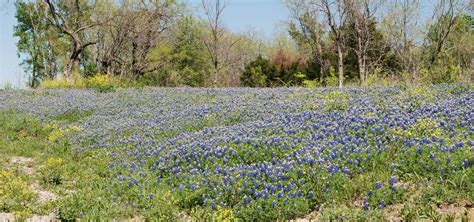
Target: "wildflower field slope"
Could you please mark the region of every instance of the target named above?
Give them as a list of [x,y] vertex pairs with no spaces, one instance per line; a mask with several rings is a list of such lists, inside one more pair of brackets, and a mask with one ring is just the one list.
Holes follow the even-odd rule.
[[[19,217],[54,214],[56,218],[65,220],[130,219],[170,220],[267,221],[296,219],[339,220],[414,220],[426,218],[433,220],[473,220],[474,178],[474,89],[473,85],[440,85],[420,88],[391,88],[315,89],[293,88],[255,89],[245,88],[225,89],[161,88],[119,89],[103,94],[92,90],[0,90],[0,183],[0,212],[13,214]],[[11,161],[20,157],[31,158],[30,171],[23,171]],[[40,201],[45,191],[55,197]]]

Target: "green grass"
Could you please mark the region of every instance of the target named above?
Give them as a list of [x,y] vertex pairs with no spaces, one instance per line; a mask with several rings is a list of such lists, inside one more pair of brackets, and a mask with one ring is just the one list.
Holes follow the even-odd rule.
[[67,123],[73,123],[78,121],[93,114],[95,112],[92,110],[88,110],[90,111],[81,112],[79,111],[67,112],[54,117],[53,119],[59,121],[63,121]]
[[[75,152],[64,136],[53,142],[47,139],[52,130],[46,128],[37,120],[31,116],[11,111],[0,113],[0,182],[9,181],[0,185],[0,212],[10,212],[23,219],[33,215],[46,215],[52,212],[57,212],[57,217],[62,220],[73,220],[79,218],[86,220],[102,220],[122,218],[131,218],[143,215],[150,217],[169,218],[173,215],[177,215],[179,208],[172,206],[166,196],[160,194],[169,193],[169,189],[159,193],[155,187],[144,188],[150,193],[155,192],[157,197],[152,202],[153,206],[161,206],[143,212],[134,207],[125,204],[129,200],[134,202],[138,199],[143,199],[140,192],[136,188],[124,189],[121,185],[113,184],[112,176],[116,173],[109,169],[108,165],[111,161],[108,153],[97,150],[92,150],[85,152]],[[28,175],[11,164],[11,159],[17,157],[32,158],[33,167],[33,173]],[[59,198],[45,203],[39,203],[37,194],[31,186],[38,183],[42,189],[50,191],[56,194]],[[84,113],[68,113],[55,118],[54,121],[61,121],[67,123],[73,123],[91,114],[91,112]],[[140,205],[144,208],[151,203],[143,201]]]

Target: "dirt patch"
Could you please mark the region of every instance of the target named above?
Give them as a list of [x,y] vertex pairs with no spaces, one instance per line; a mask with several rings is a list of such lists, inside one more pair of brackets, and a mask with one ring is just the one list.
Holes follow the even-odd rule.
[[444,216],[449,215],[455,216],[455,218],[460,218],[462,215],[467,214],[467,217],[471,220],[469,221],[474,220],[474,207],[472,204],[464,203],[457,203],[453,204],[444,204],[440,206],[439,205],[438,211],[440,214]]
[[399,222],[400,221],[404,221],[400,214],[402,207],[403,209],[403,204],[395,204],[386,208],[386,209],[384,212],[384,218],[389,221]]
[[32,175],[34,172],[34,159],[32,158],[20,156],[12,156],[10,160],[10,166],[8,167],[12,167],[17,168],[23,172],[28,175]]
[[[33,176],[35,172],[35,163],[33,158],[26,157],[20,156],[13,156],[10,160],[10,167],[14,167],[20,170],[26,174],[30,176]],[[56,199],[56,194],[44,189],[39,185],[37,183],[33,183],[30,187],[32,191],[33,191],[38,194],[38,202],[41,203],[45,203]]]
[[46,203],[50,201],[55,200],[57,197],[57,195],[47,190],[43,189],[37,184],[33,184],[30,189],[38,194],[38,202],[41,203]]
[[320,216],[321,218],[321,212],[323,211],[323,207],[322,206],[314,211],[313,211],[309,214],[305,216],[302,218],[297,218],[293,220],[290,220],[290,222],[317,222],[321,221]]
[[[35,215],[26,219],[24,219],[24,221],[29,222],[52,222],[61,221],[57,219],[56,215],[52,213],[53,214],[40,216]],[[0,213],[0,222],[12,222],[19,221],[18,219],[17,221],[13,213]]]
[[14,221],[15,219],[14,215],[11,213],[0,213],[0,221],[3,222],[7,222]]
[[[13,167],[18,169],[30,176],[33,176],[35,172],[35,163],[33,158],[26,157],[20,156],[13,156],[10,160],[10,167]],[[53,193],[49,191],[44,189],[36,183],[33,183],[30,187],[32,191],[33,191],[38,194],[38,202],[41,203],[45,203],[56,199],[56,195]]]
[[54,213],[52,213],[48,215],[38,216],[34,216],[25,220],[27,222],[53,222],[60,221]]
[[14,156],[12,157],[11,158],[11,162],[14,164],[27,165],[28,163],[32,163],[34,161],[33,158],[26,157],[20,156]]

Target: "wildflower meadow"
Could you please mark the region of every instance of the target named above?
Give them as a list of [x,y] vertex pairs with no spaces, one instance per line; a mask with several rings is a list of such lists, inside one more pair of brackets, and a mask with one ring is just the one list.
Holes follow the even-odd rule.
[[212,89],[196,88],[133,88],[104,93],[82,89],[33,90],[0,90],[0,212],[9,213],[16,218],[28,218],[34,215],[49,215],[60,220],[137,219],[164,221],[267,221],[296,219],[329,221],[336,220],[351,221],[416,220],[424,218],[435,221],[473,220],[474,162],[473,143],[474,93],[472,85],[457,84],[414,88],[348,88],[344,89],[272,88],[259,89],[243,88]]

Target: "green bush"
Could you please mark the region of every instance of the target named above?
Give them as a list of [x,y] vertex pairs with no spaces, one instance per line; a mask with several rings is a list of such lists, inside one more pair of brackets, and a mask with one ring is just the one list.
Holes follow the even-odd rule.
[[241,76],[241,83],[243,86],[254,87],[263,87],[267,85],[268,76],[274,76],[276,72],[276,69],[274,65],[270,63],[270,61],[266,59],[259,55],[255,60],[247,64]]
[[35,201],[36,197],[37,197],[35,193],[29,189],[29,185],[26,179],[21,177],[13,172],[6,170],[0,170],[0,212],[30,211],[32,210],[28,206]]
[[339,80],[337,76],[336,77],[336,72],[334,68],[334,67],[331,66],[329,70],[329,74],[324,80],[327,86],[331,87],[338,86],[339,82]]
[[49,158],[46,162],[44,166],[41,167],[40,172],[41,176],[41,180],[44,185],[50,185],[55,186],[60,185],[63,183],[65,176],[65,160],[64,160],[60,158]]

